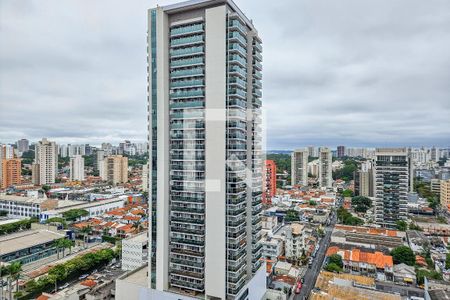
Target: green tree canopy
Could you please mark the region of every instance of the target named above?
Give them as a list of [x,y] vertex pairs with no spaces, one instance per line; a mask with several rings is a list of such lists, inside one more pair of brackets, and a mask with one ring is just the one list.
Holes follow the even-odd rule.
[[356,196],[351,199],[352,207],[354,207],[355,211],[365,213],[368,209],[372,207],[372,201],[370,198],[362,196]]
[[299,215],[298,211],[294,210],[290,209],[292,210],[288,210],[285,217],[285,221],[291,222],[294,221],[298,221],[299,219]]
[[63,213],[63,217],[67,220],[71,221],[75,221],[80,218],[89,215],[89,212],[83,209],[72,209]]
[[391,254],[393,258],[394,263],[397,264],[404,263],[408,265],[413,266],[415,263],[415,257],[414,253],[411,248],[410,248],[406,246],[399,246],[391,251]]
[[355,217],[344,208],[342,207],[340,207],[337,211],[338,220],[339,220],[345,225],[357,226],[365,224],[364,223],[364,221],[362,219]]
[[333,255],[329,256],[329,264],[330,264],[334,263],[335,264],[341,268],[343,267],[343,262],[342,257],[338,254],[331,254]]
[[342,194],[343,197],[352,197],[353,195],[353,191],[349,189],[347,189],[343,191]]
[[396,222],[396,226],[397,230],[402,231],[406,231],[408,227],[408,224],[403,220],[399,220],[397,221]]
[[339,273],[343,271],[342,268],[337,265],[338,264],[332,263],[330,263],[326,265],[325,270],[329,271],[330,272]]

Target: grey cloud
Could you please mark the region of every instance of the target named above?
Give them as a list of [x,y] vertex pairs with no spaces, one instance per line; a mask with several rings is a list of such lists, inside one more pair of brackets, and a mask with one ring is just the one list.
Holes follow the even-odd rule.
[[[267,118],[268,149],[293,148],[309,144],[362,146],[387,145],[450,145],[450,3],[446,0],[401,0],[397,1],[379,0],[308,1],[304,0],[235,0],[254,22],[264,42],[264,87],[263,94]],[[117,142],[124,139],[146,140],[146,9],[156,6],[156,1],[83,0],[77,1],[4,0],[0,5],[0,142],[11,142],[25,136],[34,140],[47,136],[61,142],[88,142],[96,144],[106,141]],[[159,1],[163,5],[176,1]]]

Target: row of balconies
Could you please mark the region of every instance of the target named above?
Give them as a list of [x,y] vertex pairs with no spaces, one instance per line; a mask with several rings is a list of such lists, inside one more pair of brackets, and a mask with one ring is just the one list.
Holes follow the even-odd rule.
[[198,23],[196,24],[190,24],[186,26],[175,27],[171,28],[170,32],[170,36],[173,37],[183,35],[199,33],[204,31],[204,27],[203,23]]

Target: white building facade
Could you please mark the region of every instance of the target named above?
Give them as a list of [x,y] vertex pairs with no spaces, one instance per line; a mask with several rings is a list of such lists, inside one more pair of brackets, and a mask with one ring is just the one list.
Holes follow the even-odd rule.
[[84,158],[80,155],[76,155],[70,158],[70,176],[69,176],[71,181],[83,181],[85,178]]

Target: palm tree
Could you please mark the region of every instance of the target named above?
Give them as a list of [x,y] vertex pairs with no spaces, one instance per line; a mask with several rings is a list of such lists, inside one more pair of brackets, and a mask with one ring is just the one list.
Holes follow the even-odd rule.
[[12,296],[12,283],[15,279],[16,283],[16,292],[18,292],[18,282],[20,275],[20,274],[22,271],[22,266],[21,262],[14,262],[9,265],[7,270],[9,274],[9,299],[13,299]]
[[135,222],[134,222],[132,226],[132,228],[134,228],[138,234],[143,228],[142,224],[140,220],[139,220]]
[[65,250],[66,248],[70,248],[70,252],[71,254],[71,249],[73,245],[73,242],[70,240],[66,239],[62,239],[61,241],[61,245],[63,252],[63,258],[65,255]]
[[61,242],[59,238],[58,240],[54,240],[53,243],[53,245],[56,249],[57,255],[57,259],[59,259],[59,255],[60,251],[59,252],[61,244]]
[[85,249],[86,247],[86,236],[87,238],[92,231],[92,227],[88,225],[88,226],[83,227],[80,232],[81,232],[83,236],[83,241]]

